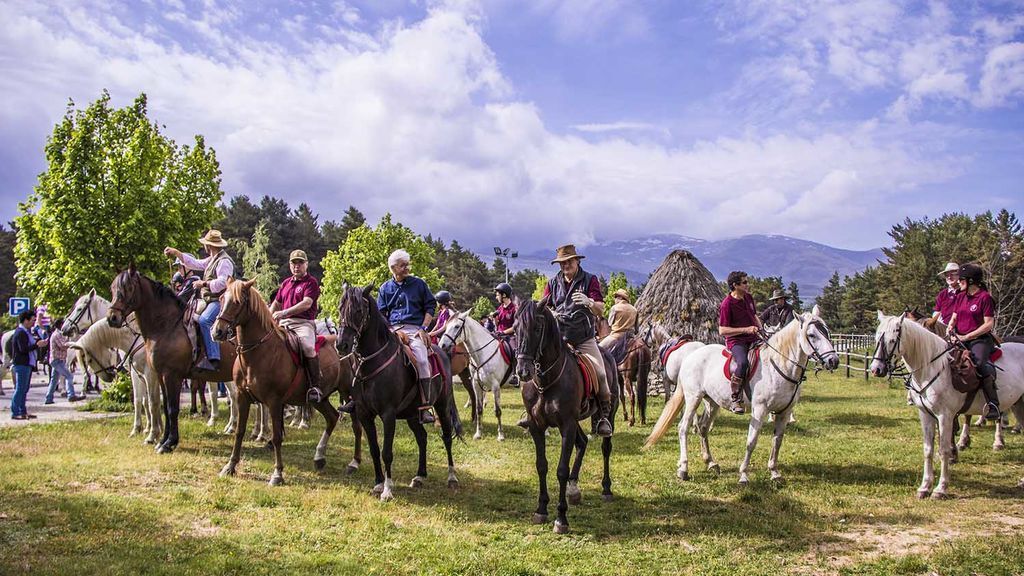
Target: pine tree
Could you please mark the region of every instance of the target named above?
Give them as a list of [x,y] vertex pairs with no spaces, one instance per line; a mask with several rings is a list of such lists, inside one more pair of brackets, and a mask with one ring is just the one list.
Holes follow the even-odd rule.
[[816,303],[818,306],[822,318],[832,330],[837,331],[845,329],[841,316],[842,307],[845,290],[840,280],[838,271],[835,271],[829,281],[823,289],[821,295],[816,298]]

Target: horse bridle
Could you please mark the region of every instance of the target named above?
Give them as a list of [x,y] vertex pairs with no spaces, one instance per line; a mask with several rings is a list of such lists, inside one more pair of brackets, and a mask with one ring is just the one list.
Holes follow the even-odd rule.
[[[386,344],[376,351],[365,357],[358,353],[360,335],[364,332],[370,316],[369,303],[367,303],[367,310],[357,328],[353,328],[348,321],[347,314],[342,314],[339,309],[339,342],[344,329],[354,330],[351,353],[345,357],[351,356],[355,359],[354,381],[368,381],[378,375],[394,361],[402,351],[401,343],[397,340],[397,336],[389,337]],[[395,352],[369,375],[361,375],[364,364],[381,354],[389,348],[392,340],[396,340],[396,347]],[[365,300],[364,295],[358,297]]]
[[[567,362],[565,353],[562,356],[561,368],[557,377],[550,381],[548,386],[541,386],[541,379],[555,367],[557,360],[546,369],[542,367],[539,358],[533,357],[539,355],[539,351],[543,351],[544,342],[547,336],[548,327],[542,324],[540,328],[540,336],[533,356],[525,352],[527,338],[520,338],[519,344],[520,350],[517,350],[517,359],[519,362],[528,361],[533,363],[536,376],[532,381],[534,385],[542,395],[554,382],[559,379],[564,371]],[[543,314],[539,310],[534,313],[535,322],[537,314]],[[541,321],[546,322],[542,317]]]
[[[492,340],[473,350],[468,350],[464,352],[469,358],[469,362],[475,371],[479,371],[482,367],[487,365],[500,351],[501,342],[492,334],[488,333]],[[493,341],[498,341],[498,346],[492,354],[484,361],[478,364],[475,363],[473,354],[482,350],[488,346]],[[465,331],[466,319],[456,319],[462,321],[457,330],[454,337],[450,335],[447,331],[442,334],[441,342],[447,337],[451,340],[453,348],[453,354],[456,353],[454,348],[458,343],[458,339]]]
[[[802,379],[809,361],[813,358],[818,366],[815,370],[816,375],[826,362],[823,356],[809,338],[805,338],[812,352],[808,359],[803,364],[785,355],[770,343],[770,337],[762,329],[759,334],[765,346],[774,351],[782,358],[788,362],[796,366],[799,370],[799,376],[795,379],[791,378],[780,369],[772,359],[771,364],[782,377],[791,383],[798,384]],[[818,320],[813,320],[808,323],[808,327],[816,327],[829,340],[829,333],[827,328],[823,323]],[[802,329],[804,326],[804,320],[800,316],[799,323]],[[836,353],[833,349],[832,353]]]
[[[113,296],[115,301],[111,303],[110,310],[117,312],[125,319],[130,312],[126,312],[126,308],[135,309],[138,295],[139,286],[137,285],[131,289],[130,297],[125,297],[126,287],[129,277],[133,274],[126,271],[119,279],[117,284],[119,289],[118,294]],[[141,283],[141,277],[136,271],[135,275],[140,279],[136,284]]]
[[65,319],[65,324],[73,327],[76,332],[81,333],[82,331],[79,325],[79,323],[83,316],[88,312],[88,319],[90,323],[94,323],[93,313],[92,315],[91,305],[95,297],[95,292],[91,292],[88,299],[85,304],[85,307],[76,314],[73,320],[69,319]]
[[[268,340],[273,333],[273,330],[267,330],[264,336],[257,342],[250,344],[245,344],[241,342],[240,337],[235,351],[240,355],[254,350]],[[215,321],[222,321],[228,324],[229,331],[233,331],[237,328],[238,322],[237,320],[239,313],[230,318],[226,317],[225,314],[227,307],[223,307],[219,313]],[[240,309],[248,309],[252,306],[248,291],[247,289],[239,303]]]

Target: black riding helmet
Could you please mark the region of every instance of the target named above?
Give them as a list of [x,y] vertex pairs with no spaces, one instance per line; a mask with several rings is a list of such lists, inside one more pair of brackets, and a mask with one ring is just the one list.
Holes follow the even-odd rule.
[[494,289],[494,291],[502,294],[510,298],[512,297],[512,290],[511,286],[507,283],[502,282],[497,285]]
[[967,282],[967,285],[971,285],[984,286],[984,271],[980,266],[970,263],[960,265],[959,277]]
[[441,290],[435,294],[435,300],[440,304],[447,305],[451,303],[452,297],[450,293],[445,290]]

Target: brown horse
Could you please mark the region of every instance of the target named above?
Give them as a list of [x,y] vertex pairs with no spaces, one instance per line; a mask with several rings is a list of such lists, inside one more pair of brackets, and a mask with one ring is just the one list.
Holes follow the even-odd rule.
[[[231,457],[221,472],[221,476],[235,476],[251,403],[256,400],[269,408],[273,427],[272,442],[275,458],[275,467],[269,481],[270,486],[284,483],[281,450],[284,428],[284,405],[302,406],[306,404],[306,377],[304,368],[294,362],[287,343],[287,334],[275,322],[268,307],[259,292],[253,288],[255,281],[236,281],[229,279],[227,288],[223,296],[223,304],[212,331],[213,339],[221,341],[236,327],[239,357],[234,366],[234,379],[238,390],[239,416]],[[322,401],[311,405],[325,417],[326,427],[316,448],[313,464],[318,471],[325,467],[327,445],[340,415],[327,398],[336,390],[340,390],[343,397],[347,397],[353,376],[350,358],[341,361],[333,346],[324,346],[318,353],[323,376],[321,388],[324,393]],[[356,443],[356,464],[360,458],[360,429],[357,422],[352,422]],[[329,344],[333,344],[334,337],[327,337]]]
[[139,330],[143,337],[148,358],[156,373],[164,399],[165,425],[163,439],[156,447],[157,453],[170,453],[177,447],[179,440],[178,422],[182,381],[187,377],[194,380],[215,382],[232,380],[231,368],[235,359],[235,346],[230,343],[221,343],[221,365],[218,371],[192,370],[192,346],[183,321],[185,305],[168,287],[140,274],[133,266],[115,276],[111,289],[113,300],[107,315],[107,320],[111,327],[119,328],[123,325],[127,316],[135,312]]
[[[647,424],[646,413],[648,386],[648,377],[651,369],[652,353],[641,337],[632,337],[628,345],[628,349],[622,362],[618,364],[617,368],[619,376],[620,396],[629,396],[629,408],[623,410],[624,418],[632,428],[635,424],[636,410],[639,406],[641,425]],[[634,392],[634,381],[637,385]]]
[[[588,440],[578,421],[590,417],[593,429],[599,416],[596,398],[586,399],[583,375],[567,345],[563,341],[555,318],[544,299],[539,303],[530,300],[518,308],[514,325],[518,340],[517,369],[522,384],[521,391],[529,422],[529,431],[534,441],[539,487],[538,507],[533,516],[533,523],[547,523],[549,498],[546,481],[548,466],[545,447],[545,432],[550,427],[558,428],[561,435],[561,450],[557,470],[559,497],[554,532],[561,534],[569,533],[567,516],[568,502],[578,504],[581,500],[578,479]],[[606,372],[612,397],[609,419],[613,426],[619,398],[614,361],[603,351]],[[609,463],[612,447],[611,437],[601,439],[604,462],[602,488],[603,500],[612,500]],[[575,446],[577,455],[571,469],[568,464]]]

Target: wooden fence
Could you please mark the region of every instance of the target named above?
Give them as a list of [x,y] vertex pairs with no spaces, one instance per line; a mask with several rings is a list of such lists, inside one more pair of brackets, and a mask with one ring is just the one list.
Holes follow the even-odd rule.
[[834,347],[840,358],[840,370],[844,371],[847,378],[856,375],[862,375],[866,381],[869,377],[869,369],[871,362],[872,351],[874,347],[874,335],[868,334],[833,334],[831,339]]

